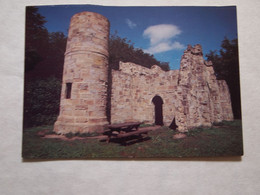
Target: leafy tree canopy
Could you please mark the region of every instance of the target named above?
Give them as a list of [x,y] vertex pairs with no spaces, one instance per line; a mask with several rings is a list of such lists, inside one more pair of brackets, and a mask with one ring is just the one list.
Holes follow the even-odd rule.
[[122,38],[117,35],[116,31],[114,34],[110,36],[109,43],[109,50],[110,54],[109,61],[110,66],[114,69],[118,69],[119,67],[119,61],[128,62],[132,62],[148,68],[151,68],[151,66],[156,64],[166,71],[170,70],[168,62],[163,62],[157,61],[154,57],[154,56],[144,52],[143,50],[138,48],[134,48],[134,44],[129,40],[125,39],[127,38]]
[[46,22],[43,16],[41,16],[38,12],[38,8],[34,7],[27,7],[26,10],[26,19],[25,48],[25,71],[32,70],[43,58],[42,54],[47,42],[48,42],[48,32],[44,25]]
[[45,124],[52,124],[56,119],[59,109],[60,92],[65,50],[67,38],[62,32],[50,32],[43,26],[46,23],[45,18],[38,13],[38,8],[34,7],[27,7],[26,12],[26,32],[25,39],[26,37],[25,48],[25,76],[24,99],[24,126],[26,127]]
[[241,118],[241,113],[240,92],[239,67],[238,46],[238,40],[236,39],[230,40],[225,37],[221,45],[222,48],[218,51],[211,51],[206,55],[207,59],[212,61],[215,72],[217,79],[226,81],[229,87],[229,89],[231,96],[232,106],[235,119],[236,118]]
[[45,17],[38,13],[38,8],[33,6],[29,6],[26,10],[26,27],[25,58],[25,72],[32,71],[38,77],[43,77],[45,78],[51,76],[55,76],[61,79],[64,59],[64,55],[66,44],[67,37],[61,32],[54,32],[50,33],[44,26],[46,22]]

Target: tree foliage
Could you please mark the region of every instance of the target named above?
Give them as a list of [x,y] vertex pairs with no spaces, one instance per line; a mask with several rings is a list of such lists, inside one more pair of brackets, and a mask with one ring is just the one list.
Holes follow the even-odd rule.
[[25,69],[26,73],[31,70],[35,76],[39,77],[44,78],[51,76],[55,76],[61,79],[64,59],[64,55],[66,44],[67,37],[63,33],[59,32],[54,32],[50,33],[44,26],[46,22],[45,17],[38,13],[38,8],[33,6],[29,6],[26,10],[26,19],[25,52]]
[[61,84],[60,80],[54,77],[50,77],[46,79],[39,79],[34,81],[30,81],[26,83],[26,88],[24,92],[25,93],[24,110],[24,127],[28,127],[40,125],[52,125],[55,121],[59,111],[60,92]]
[[62,77],[64,60],[64,55],[66,47],[67,37],[61,32],[53,32],[48,34],[48,52],[47,50],[44,56],[44,61],[42,66],[44,66],[46,71],[47,76],[54,76],[60,79],[61,81]]
[[232,106],[235,119],[236,118],[241,118],[241,112],[240,91],[239,69],[238,47],[238,40],[236,39],[230,40],[226,38],[222,41],[221,47],[222,47],[219,52],[215,51],[210,51],[210,53],[206,55],[207,59],[212,61],[215,72],[217,79],[226,81],[229,87],[229,89],[231,96]]
[[49,33],[44,24],[46,23],[45,18],[38,13],[38,8],[34,7],[27,7],[26,12],[26,32],[25,39],[26,37],[25,48],[25,74],[24,97],[24,125],[25,127],[38,125],[53,124],[59,110],[60,90],[64,59],[64,55],[66,44],[66,36],[60,32],[55,32]]
[[25,43],[25,71],[32,70],[43,58],[42,54],[47,42],[48,38],[48,32],[44,26],[46,22],[43,16],[41,16],[38,12],[38,8],[34,7],[27,7],[26,12],[26,22]]
[[151,68],[151,66],[156,64],[166,71],[170,70],[168,62],[163,62],[157,61],[154,57],[154,56],[144,52],[143,50],[138,48],[134,48],[134,44],[129,40],[125,39],[127,38],[122,38],[117,35],[117,33],[114,33],[114,34],[110,36],[109,43],[109,53],[110,51],[109,62],[110,66],[114,69],[118,69],[119,67],[119,61],[126,62],[132,62],[148,68]]

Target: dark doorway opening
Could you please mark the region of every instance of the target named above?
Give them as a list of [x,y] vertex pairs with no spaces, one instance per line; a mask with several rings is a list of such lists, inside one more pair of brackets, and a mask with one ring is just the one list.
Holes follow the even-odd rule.
[[162,127],[163,123],[163,109],[162,104],[163,106],[163,101],[161,97],[157,95],[152,99],[152,101],[153,103],[155,107],[154,106],[155,114],[155,124],[157,125],[161,125]]
[[169,127],[170,128],[174,130],[175,130],[179,127],[176,125],[176,121],[174,117],[173,120]]

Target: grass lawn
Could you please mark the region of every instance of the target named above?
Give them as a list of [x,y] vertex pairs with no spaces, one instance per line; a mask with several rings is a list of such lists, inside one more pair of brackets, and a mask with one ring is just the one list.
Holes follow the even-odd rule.
[[178,133],[167,127],[162,127],[158,130],[149,132],[147,139],[125,146],[120,144],[120,140],[115,140],[109,143],[108,143],[94,139],[89,139],[69,141],[65,141],[60,139],[44,139],[36,133],[40,131],[45,130],[52,130],[52,126],[44,126],[25,129],[23,133],[23,147],[22,156],[26,159],[56,159],[77,158],[90,159],[95,158],[100,159],[117,158],[163,158],[186,157],[219,156],[238,156],[243,155],[242,132],[242,125],[240,120],[237,120],[229,122],[225,121],[217,124],[210,128],[197,128],[186,133],[187,137],[182,139],[173,139],[173,135]]

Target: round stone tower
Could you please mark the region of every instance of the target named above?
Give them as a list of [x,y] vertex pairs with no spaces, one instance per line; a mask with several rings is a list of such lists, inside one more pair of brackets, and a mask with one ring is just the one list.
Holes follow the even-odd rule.
[[109,20],[100,14],[89,12],[83,12],[74,15],[71,19],[65,55],[63,75],[60,105],[60,111],[59,116],[54,126],[54,131],[59,134],[74,133],[83,133],[103,130],[104,126],[108,124],[106,113],[108,64],[108,56]]

